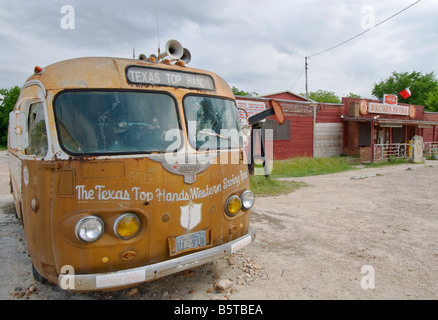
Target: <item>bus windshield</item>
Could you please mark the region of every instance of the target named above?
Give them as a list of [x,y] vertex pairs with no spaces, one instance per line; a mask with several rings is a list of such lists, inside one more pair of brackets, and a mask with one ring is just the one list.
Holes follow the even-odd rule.
[[242,140],[240,136],[240,129],[238,119],[237,109],[234,101],[229,99],[206,96],[200,96],[190,95],[185,97],[183,102],[188,131],[190,145],[198,150],[206,150],[240,148],[242,145]]
[[165,136],[168,129],[179,129],[178,118],[175,101],[170,95],[163,93],[138,92],[82,91],[66,91],[57,96],[54,105],[55,115],[59,138],[61,145],[65,151],[71,154],[114,154],[152,152],[165,152],[173,141],[166,141]]

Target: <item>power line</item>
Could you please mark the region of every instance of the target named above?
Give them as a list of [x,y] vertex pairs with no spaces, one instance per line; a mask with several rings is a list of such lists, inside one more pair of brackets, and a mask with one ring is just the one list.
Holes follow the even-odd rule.
[[316,56],[326,52],[334,49],[348,42],[353,40],[375,28],[393,18],[398,15],[407,10],[418,3],[422,1],[423,0],[419,0],[391,16],[377,24],[370,28],[336,45],[327,49],[312,55],[306,57],[308,57],[308,58]]
[[305,69],[306,68],[302,68],[302,69],[295,81],[292,86],[290,90],[292,91],[296,84],[300,78]]
[[306,78],[305,81],[306,93],[306,97],[308,97],[308,87],[307,74],[308,66],[307,59],[319,55],[334,49],[357,38],[384,23],[398,15],[407,10],[418,3],[422,1],[423,0],[419,0],[404,8],[391,16],[375,25],[373,27],[369,28],[358,34],[336,45],[322,51],[305,57],[305,68],[304,66]]

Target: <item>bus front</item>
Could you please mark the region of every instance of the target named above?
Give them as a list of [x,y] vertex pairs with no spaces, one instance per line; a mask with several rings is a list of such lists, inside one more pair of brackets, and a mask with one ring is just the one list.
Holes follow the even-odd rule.
[[57,166],[53,173],[52,217],[53,252],[58,283],[63,288],[82,291],[121,288],[152,280],[210,262],[233,253],[251,243],[256,232],[250,228],[250,210],[254,202],[254,196],[250,190],[249,178],[236,105],[232,92],[227,84],[215,74],[179,66],[120,59],[114,60],[120,81],[119,85],[75,87],[56,90],[53,96],[52,110],[56,140],[53,149]]

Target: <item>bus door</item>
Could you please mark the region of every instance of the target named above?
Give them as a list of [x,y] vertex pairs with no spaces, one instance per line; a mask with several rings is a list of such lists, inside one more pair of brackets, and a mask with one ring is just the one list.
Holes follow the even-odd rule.
[[[12,113],[20,114],[21,121],[19,133],[21,144],[17,146],[16,141],[11,143],[12,148],[17,147],[18,157],[12,153],[10,163],[14,163],[15,172],[11,172],[11,180],[18,185],[13,185],[13,189],[18,188],[22,196],[21,209],[23,224],[30,255],[35,263],[34,267],[42,274],[42,269],[53,268],[54,264],[51,241],[52,236],[51,227],[51,211],[52,183],[55,166],[54,162],[44,160],[48,153],[49,146],[46,122],[46,110],[45,93],[41,86],[31,85],[23,88],[17,110],[12,111]],[[17,134],[12,139],[17,139]]]

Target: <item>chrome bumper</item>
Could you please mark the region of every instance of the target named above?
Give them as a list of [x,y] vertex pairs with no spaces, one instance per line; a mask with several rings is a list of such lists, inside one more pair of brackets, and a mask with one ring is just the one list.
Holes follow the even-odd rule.
[[124,287],[133,286],[137,284],[150,281],[208,263],[216,260],[220,258],[226,257],[250,244],[255,237],[256,229],[252,229],[249,233],[244,236],[225,244],[183,256],[154,264],[136,268],[109,273],[93,274],[84,274],[78,275],[69,273],[59,275],[58,280],[58,284],[61,289],[79,291],[93,291],[113,289]]

